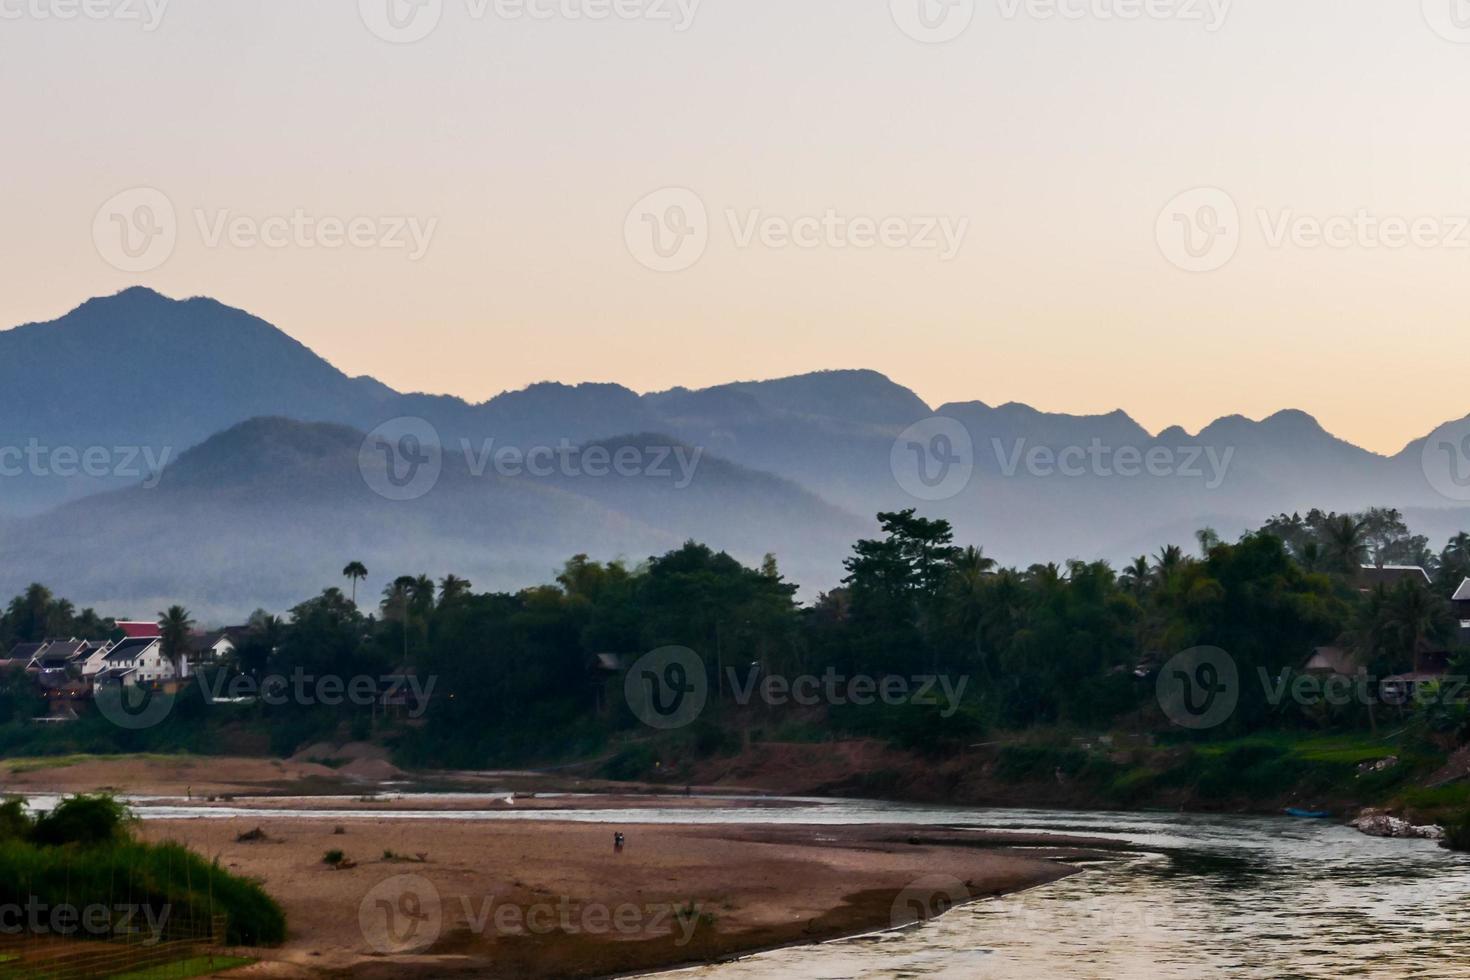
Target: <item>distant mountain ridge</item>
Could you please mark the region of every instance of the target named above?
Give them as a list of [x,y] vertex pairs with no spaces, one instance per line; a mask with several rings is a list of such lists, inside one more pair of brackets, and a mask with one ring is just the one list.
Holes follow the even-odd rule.
[[[502,499],[476,511],[448,465],[442,502],[385,510],[369,499],[356,512],[396,543],[378,550],[384,561],[421,554],[409,537],[422,524],[442,546],[455,513],[469,536],[518,520],[515,567],[539,581],[572,549],[627,548],[639,555],[686,535],[778,550],[811,590],[838,582],[848,536],[871,530],[876,511],[913,506],[953,521],[960,536],[1010,564],[1093,556],[1121,560],[1168,543],[1188,544],[1192,529],[1208,523],[1228,537],[1283,510],[1399,505],[1432,530],[1461,523],[1462,505],[1435,492],[1420,466],[1421,439],[1391,458],[1368,452],[1328,433],[1307,413],[1288,409],[1258,422],[1236,416],[1218,419],[1193,436],[1177,426],[1152,435],[1122,410],[1092,417],[1049,413],[1021,404],[951,403],[933,409],[912,391],[872,370],[847,370],[640,394],[620,385],[541,383],[476,404],[450,396],[398,392],[369,377],[352,378],[257,316],[205,299],[174,300],[139,287],[88,302],[57,320],[0,332],[0,447],[148,447],[172,463],[156,493],[139,497],[136,476],[0,475],[0,539],[22,579],[44,578],[63,593],[71,580],[87,584],[86,595],[106,595],[104,584],[46,544],[47,538],[75,541],[65,522],[91,523],[97,547],[157,550],[149,538],[111,541],[102,514],[124,515],[129,527],[157,524],[166,501],[188,514],[206,515],[210,499],[243,501],[244,488],[280,508],[321,506],[332,494],[357,495],[363,483],[347,461],[367,433],[400,416],[426,419],[450,456],[460,445],[511,447],[612,444],[638,433],[699,449],[706,461],[702,487],[682,496],[661,495],[635,482],[509,481]],[[895,471],[899,434],[936,414],[960,422],[973,448],[974,477],[961,491],[938,500],[918,499]],[[1061,452],[1071,447],[1126,454],[1157,451],[1176,465],[1169,477],[1125,476],[1126,465],[1067,474],[1030,465],[1032,451]],[[231,560],[238,583],[280,580],[282,573]],[[351,548],[309,535],[325,568]],[[224,535],[224,548],[265,556],[268,543]],[[270,522],[231,519],[252,535],[270,535]],[[199,544],[181,560],[187,572],[211,546]],[[272,560],[292,554],[284,541]],[[580,547],[563,530],[586,535]]]

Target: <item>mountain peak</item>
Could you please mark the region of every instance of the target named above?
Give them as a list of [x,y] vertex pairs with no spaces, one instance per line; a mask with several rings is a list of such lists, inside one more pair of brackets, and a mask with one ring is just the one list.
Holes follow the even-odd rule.
[[1287,409],[1276,412],[1262,421],[1262,425],[1283,429],[1291,429],[1314,432],[1321,432],[1325,431],[1315,417],[1304,411],[1296,409]]
[[930,407],[911,390],[897,383],[878,371],[869,369],[842,369],[821,371],[763,381],[738,382],[706,390],[711,392],[734,391],[746,393],[767,409],[799,415],[834,417],[861,423],[890,425],[897,424],[908,425],[932,413]]
[[1303,411],[1295,409],[1286,409],[1274,413],[1257,422],[1241,414],[1233,414],[1219,418],[1202,430],[1201,436],[1207,434],[1217,435],[1227,433],[1236,434],[1253,431],[1282,435],[1323,436],[1327,434],[1315,417]]

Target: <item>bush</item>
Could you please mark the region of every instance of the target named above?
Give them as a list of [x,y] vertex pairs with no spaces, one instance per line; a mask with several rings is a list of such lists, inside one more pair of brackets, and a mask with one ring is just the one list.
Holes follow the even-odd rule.
[[32,843],[52,847],[71,845],[93,847],[117,842],[126,838],[134,818],[126,806],[108,795],[82,795],[65,799],[51,812],[42,814],[35,822],[30,834]]
[[1470,852],[1470,808],[1462,813],[1458,819],[1449,823],[1446,827],[1446,836],[1443,842],[1443,846],[1454,851]]
[[738,753],[742,746],[740,736],[707,719],[703,719],[694,726],[693,735],[695,752],[701,759],[717,755],[729,755]]
[[835,730],[856,736],[881,739],[896,748],[934,755],[952,752],[956,747],[985,737],[986,726],[976,711],[963,707],[958,710],[934,704],[891,704],[833,706],[829,714],[832,726]]
[[602,767],[602,776],[615,781],[634,781],[640,779],[651,771],[658,760],[658,755],[652,747],[644,744],[627,745]]
[[997,759],[996,774],[1000,779],[1010,782],[1021,782],[1037,779],[1053,779],[1057,771],[1069,776],[1076,776],[1088,766],[1089,754],[1079,749],[1022,744],[1005,746],[1001,750]]
[[25,809],[24,801],[19,798],[11,798],[0,804],[0,842],[17,839],[28,840],[33,827],[33,822]]
[[[18,832],[0,842],[0,904],[27,907],[27,903],[106,907],[119,916],[122,905],[152,911],[153,921],[166,922],[171,935],[207,933],[213,915],[226,916],[228,942],[232,945],[276,945],[285,939],[285,917],[280,907],[256,883],[232,875],[177,843],[150,845],[129,838],[131,819],[125,807],[108,797],[73,797],[31,824],[25,813],[7,805],[0,807],[0,820]],[[109,930],[122,924],[121,919],[109,925]]]

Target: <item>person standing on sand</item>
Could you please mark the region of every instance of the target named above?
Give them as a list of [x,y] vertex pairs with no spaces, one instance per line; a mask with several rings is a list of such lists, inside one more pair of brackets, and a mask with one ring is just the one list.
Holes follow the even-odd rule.
[[620,832],[615,833],[614,843],[615,853],[620,854],[624,851],[625,839],[624,834]]

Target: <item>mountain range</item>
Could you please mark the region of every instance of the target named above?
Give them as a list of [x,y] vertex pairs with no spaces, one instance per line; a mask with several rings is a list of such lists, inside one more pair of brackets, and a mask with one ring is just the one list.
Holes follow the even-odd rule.
[[[12,594],[33,580],[111,615],[145,615],[177,601],[218,620],[261,606],[278,610],[338,581],[347,560],[364,560],[378,586],[400,573],[461,574],[481,588],[513,588],[544,582],[573,553],[638,561],[695,537],[753,563],[770,551],[808,596],[837,584],[851,540],[874,529],[877,511],[910,507],[954,522],[958,538],[1009,564],[1096,557],[1122,561],[1171,543],[1193,546],[1193,531],[1208,524],[1229,538],[1282,510],[1398,506],[1436,546],[1470,521],[1462,505],[1435,491],[1421,464],[1422,439],[1389,458],[1336,439],[1305,412],[1284,411],[1261,421],[1229,416],[1192,435],[1177,427],[1152,435],[1123,412],[1078,417],[977,401],[933,406],[876,371],[830,371],[783,379],[641,394],[616,384],[539,384],[476,404],[452,397],[398,392],[370,377],[351,378],[271,324],[207,298],[177,300],[137,288],[87,302],[60,319],[0,333],[0,594]],[[441,473],[427,492],[409,499],[374,482],[371,467],[404,464],[428,446]],[[649,457],[656,447],[671,475],[589,475],[581,460]],[[576,464],[539,475],[498,461],[536,448]],[[939,493],[924,484],[951,450],[975,472]],[[678,460],[697,461],[681,481]]]

